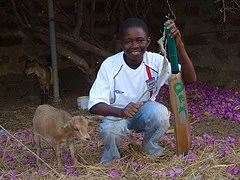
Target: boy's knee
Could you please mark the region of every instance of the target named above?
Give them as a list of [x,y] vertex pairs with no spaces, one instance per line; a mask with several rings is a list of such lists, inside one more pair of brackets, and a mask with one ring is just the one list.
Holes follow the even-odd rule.
[[112,125],[109,123],[101,123],[99,127],[99,132],[101,136],[106,136],[110,134],[111,133]]
[[146,104],[147,108],[148,115],[154,117],[152,118],[156,118],[160,117],[162,119],[169,119],[170,115],[170,113],[166,106],[164,106],[164,105],[157,102],[153,102],[155,101],[151,102],[146,102],[149,104]]
[[169,109],[168,111],[167,107],[162,104],[155,102],[154,105],[153,110],[153,114],[159,116],[159,115],[163,117],[164,119],[169,118],[170,114]]
[[122,121],[110,122],[104,122],[100,124],[99,131],[100,135],[105,138],[105,137],[110,136],[112,137],[125,136],[129,133],[129,131],[127,127],[127,121],[121,120]]
[[144,116],[147,116],[143,119],[145,119],[146,124],[150,124],[152,126],[165,126],[166,128],[170,127],[169,121],[170,113],[167,108],[163,105],[159,103],[155,102],[149,102],[149,104],[147,104],[148,108],[147,113],[144,113]]

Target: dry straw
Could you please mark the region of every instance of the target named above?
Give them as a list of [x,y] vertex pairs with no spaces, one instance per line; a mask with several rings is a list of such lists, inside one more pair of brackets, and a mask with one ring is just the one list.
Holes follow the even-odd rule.
[[[78,156],[79,164],[76,168],[75,174],[76,176],[66,174],[64,167],[58,171],[51,168],[56,166],[55,157],[52,151],[43,155],[43,161],[47,161],[40,166],[45,172],[44,174],[40,175],[34,167],[30,167],[21,163],[26,157],[26,153],[22,153],[27,150],[36,156],[31,149],[27,148],[32,143],[31,140],[25,141],[24,144],[19,141],[10,133],[7,134],[12,137],[17,142],[22,144],[24,148],[20,151],[13,148],[15,147],[5,147],[5,155],[11,153],[19,160],[15,164],[15,171],[18,172],[15,176],[20,179],[28,179],[32,178],[37,179],[86,179],[90,180],[99,179],[114,179],[113,176],[118,177],[117,179],[194,179],[239,179],[239,175],[234,177],[229,173],[227,171],[227,167],[240,163],[240,149],[236,144],[232,143],[229,147],[229,154],[221,158],[218,154],[218,148],[226,142],[218,139],[212,144],[207,145],[203,148],[202,146],[191,149],[190,153],[194,153],[198,156],[192,159],[188,159],[185,157],[179,157],[175,156],[175,149],[165,144],[165,147],[169,150],[169,154],[163,157],[153,159],[142,152],[142,142],[139,140],[140,134],[132,134],[131,138],[136,140],[129,141],[127,138],[121,142],[120,147],[121,152],[123,155],[122,159],[114,161],[105,165],[98,163],[101,156],[103,148],[97,130],[97,122],[93,128],[92,134],[91,135],[92,139],[90,142],[76,141],[75,145]],[[10,167],[6,162],[1,164],[1,171],[2,177],[9,177],[9,173]],[[169,172],[177,169],[182,169],[182,172],[173,178],[170,177]],[[173,137],[171,141],[175,141]],[[48,145],[44,144],[45,148]],[[73,168],[70,165],[69,168]]]

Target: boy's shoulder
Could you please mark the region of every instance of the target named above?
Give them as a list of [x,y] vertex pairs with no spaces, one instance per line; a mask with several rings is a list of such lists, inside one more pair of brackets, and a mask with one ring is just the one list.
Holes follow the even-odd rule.
[[145,54],[145,56],[144,60],[147,65],[152,65],[150,64],[157,65],[161,64],[163,60],[163,56],[158,53],[152,52],[147,51]]
[[114,66],[114,67],[118,65],[121,65],[123,60],[123,52],[120,52],[115,54],[111,56],[110,56],[104,60],[102,64],[106,66]]
[[162,59],[164,57],[158,53],[149,51],[146,51],[146,54],[148,58]]

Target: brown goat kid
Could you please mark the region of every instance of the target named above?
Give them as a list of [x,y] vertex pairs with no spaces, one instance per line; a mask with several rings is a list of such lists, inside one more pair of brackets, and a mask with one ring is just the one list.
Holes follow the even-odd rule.
[[[52,144],[54,150],[57,158],[58,166],[61,167],[60,152],[60,142],[66,142],[69,147],[72,159],[75,165],[77,164],[77,160],[74,153],[74,145],[73,143],[74,137],[78,137],[82,139],[86,139],[90,137],[88,133],[88,120],[81,116],[75,116],[73,117],[68,113],[60,109],[57,109],[49,105],[40,105],[36,110],[33,119],[33,123],[34,139],[36,144],[37,154],[40,158],[40,153],[41,149],[40,144],[40,139],[42,138]],[[37,164],[39,164],[39,159],[37,159]]]
[[37,62],[33,60],[27,60],[25,66],[24,73],[27,75],[33,74],[33,73],[37,75],[38,78],[41,91],[41,104],[45,104],[47,103],[50,90],[51,85],[53,84],[52,81],[52,68],[50,67],[41,65]]

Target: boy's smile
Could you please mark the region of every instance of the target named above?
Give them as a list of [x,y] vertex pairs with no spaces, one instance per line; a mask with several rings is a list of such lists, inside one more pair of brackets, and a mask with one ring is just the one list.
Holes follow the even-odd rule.
[[148,37],[143,29],[139,27],[132,27],[125,30],[123,35],[121,39],[120,38],[121,47],[125,54],[124,59],[128,66],[134,69],[138,67],[141,63],[143,59],[143,55],[147,49],[150,43],[150,37]]

